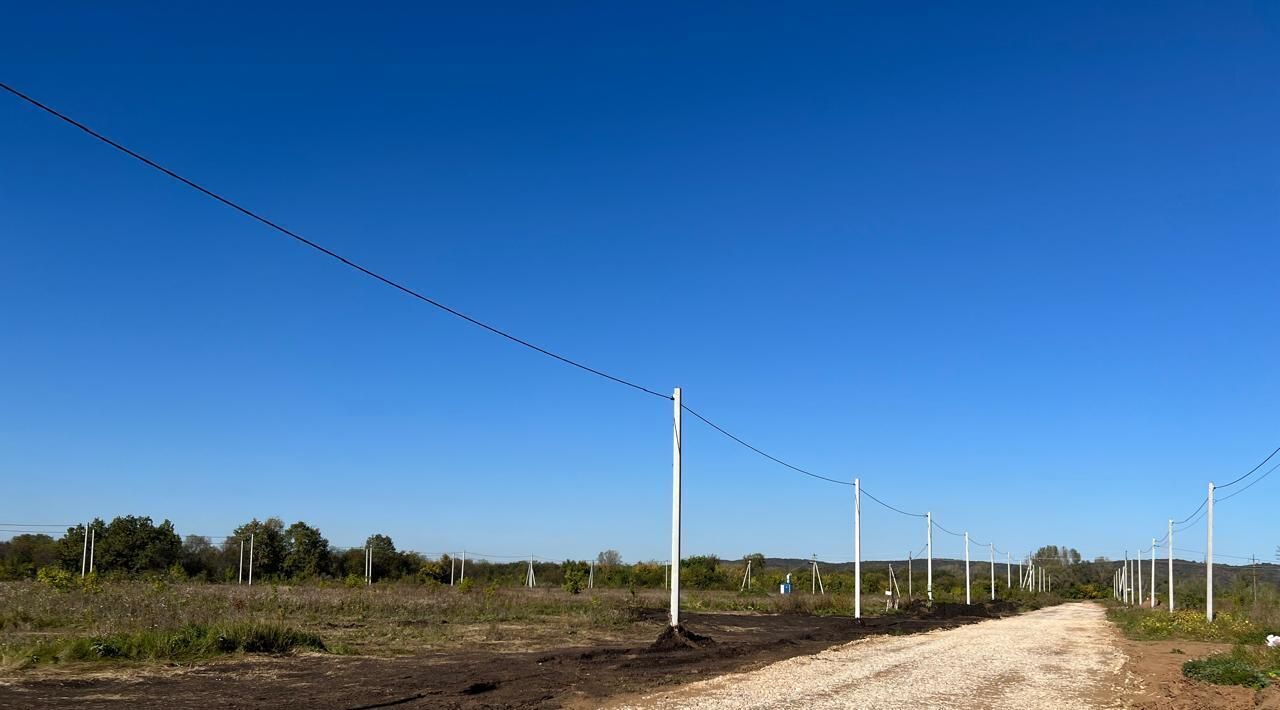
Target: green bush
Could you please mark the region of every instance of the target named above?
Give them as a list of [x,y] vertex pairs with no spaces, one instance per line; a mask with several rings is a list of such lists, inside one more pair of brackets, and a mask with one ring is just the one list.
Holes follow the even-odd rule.
[[563,589],[571,594],[579,594],[584,589],[586,582],[586,574],[580,569],[576,567],[566,567],[564,574]]
[[1252,666],[1248,661],[1238,658],[1231,654],[1220,654],[1203,659],[1188,661],[1183,664],[1183,673],[1186,677],[1214,684],[1225,685],[1237,685],[1260,689],[1270,684],[1265,674]]
[[72,573],[60,567],[46,566],[39,569],[37,573],[37,581],[42,584],[59,591],[71,591],[75,586],[75,579]]

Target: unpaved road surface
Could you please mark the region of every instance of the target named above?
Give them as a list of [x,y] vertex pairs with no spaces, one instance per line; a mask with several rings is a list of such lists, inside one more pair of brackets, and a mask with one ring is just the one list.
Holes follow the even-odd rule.
[[783,660],[752,672],[727,675],[633,701],[628,707],[662,709],[673,708],[724,709],[785,707],[881,709],[932,708],[987,710],[1042,708],[1064,710],[1124,707],[1125,656],[1100,604],[1070,603],[1008,618],[919,635],[861,640],[812,655]]

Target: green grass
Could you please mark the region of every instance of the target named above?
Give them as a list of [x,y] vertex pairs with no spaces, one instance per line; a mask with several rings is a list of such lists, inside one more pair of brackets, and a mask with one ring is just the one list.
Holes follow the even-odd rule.
[[0,647],[0,661],[6,666],[28,667],[39,664],[105,660],[187,662],[240,652],[251,653],[279,654],[302,648],[320,651],[329,650],[319,636],[276,624],[241,623],[222,626],[188,625],[174,631],[135,631],[96,636],[73,636],[49,638],[29,645]]
[[1229,653],[1215,654],[1203,659],[1188,661],[1183,664],[1183,673],[1186,677],[1205,682],[1222,685],[1236,685],[1259,689],[1280,678],[1280,650],[1245,646],[1241,645]]

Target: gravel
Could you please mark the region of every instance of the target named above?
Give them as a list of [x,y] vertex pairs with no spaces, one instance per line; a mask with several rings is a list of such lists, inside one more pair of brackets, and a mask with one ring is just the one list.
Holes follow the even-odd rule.
[[767,708],[780,707],[884,709],[897,708],[981,709],[986,710],[1045,708],[1057,710],[1120,708],[1125,679],[1122,667],[1126,659],[1118,645],[1100,604],[1069,603],[1012,617],[978,623],[954,629],[900,637],[884,637],[857,641],[813,655],[788,659],[751,672],[723,676],[633,701],[633,708]]

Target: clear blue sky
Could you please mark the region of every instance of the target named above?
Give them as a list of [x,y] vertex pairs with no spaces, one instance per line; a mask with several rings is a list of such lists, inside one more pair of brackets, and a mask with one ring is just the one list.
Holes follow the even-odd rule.
[[[339,251],[520,336],[658,390],[683,386],[687,403],[755,444],[824,475],[861,478],[875,495],[1016,552],[1053,542],[1112,557],[1164,533],[1165,520],[1192,512],[1210,479],[1230,480],[1278,446],[1280,255],[1280,5],[1271,2],[723,5],[587,3],[461,11],[455,5],[326,10],[311,3],[280,11],[249,4],[128,9],[88,4],[45,14],[35,5],[9,7],[0,36],[2,79],[182,172]],[[54,523],[131,513],[174,519],[181,533],[223,534],[250,516],[308,520],[339,546],[385,531],[403,548],[584,557],[611,546],[629,560],[667,557],[670,504],[670,405],[517,348],[332,263],[5,95],[0,110],[0,519]],[[688,420],[685,450],[686,552],[851,557],[850,490],[789,473]],[[1273,555],[1280,473],[1218,509],[1220,551]],[[922,546],[924,526],[865,504],[866,555],[899,557]],[[960,542],[939,535],[937,554],[960,556]],[[1203,525],[1178,543],[1203,550]]]

